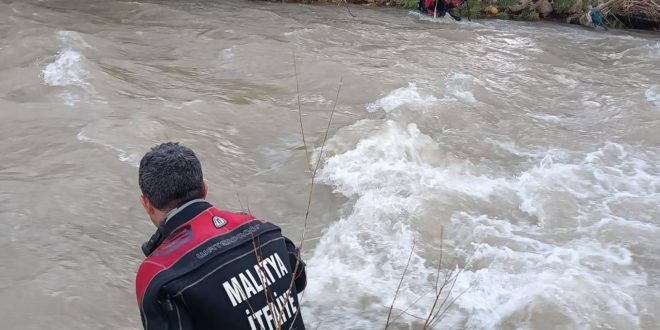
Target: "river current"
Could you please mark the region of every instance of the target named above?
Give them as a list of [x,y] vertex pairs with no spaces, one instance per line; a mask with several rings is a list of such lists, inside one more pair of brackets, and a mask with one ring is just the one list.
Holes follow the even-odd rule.
[[[352,17],[344,7],[236,1],[144,1],[2,1],[0,12],[0,329],[141,329],[134,293],[134,275],[142,257],[139,247],[154,230],[138,204],[137,165],[142,154],[157,143],[174,140],[194,148],[201,159],[210,188],[209,200],[221,209],[246,210],[279,224],[293,240],[300,241],[310,182],[310,168],[321,155],[304,245],[309,285],[302,298],[302,313],[310,329],[382,329],[400,280],[401,286],[392,313],[394,329],[420,329],[432,305],[440,251],[443,255],[440,274],[461,271],[444,293],[448,307],[436,328],[453,329],[660,329],[660,80],[660,40],[658,34],[623,31],[598,32],[568,25],[491,20],[456,23],[448,19],[432,20],[404,10],[351,6]],[[320,149],[339,85],[341,89],[323,154]],[[309,159],[305,155],[298,116],[299,95]]]

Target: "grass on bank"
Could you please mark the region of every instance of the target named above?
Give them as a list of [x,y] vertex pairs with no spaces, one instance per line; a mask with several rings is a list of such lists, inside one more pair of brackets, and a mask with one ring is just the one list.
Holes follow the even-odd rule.
[[401,7],[405,9],[417,9],[418,7],[418,1],[416,0],[403,0]]
[[[571,8],[575,6],[578,2],[575,0],[554,0],[553,3],[553,7],[555,12],[559,12],[566,11]],[[588,1],[582,1],[583,5],[582,4],[583,8],[587,2]]]

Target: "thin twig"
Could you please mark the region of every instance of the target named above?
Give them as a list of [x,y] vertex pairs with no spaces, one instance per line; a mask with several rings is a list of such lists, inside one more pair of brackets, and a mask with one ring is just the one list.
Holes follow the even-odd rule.
[[343,78],[340,78],[340,80],[337,91],[333,107],[331,111],[330,115],[325,132],[324,136],[315,167],[313,172],[313,176],[315,176],[317,172],[321,162],[322,156],[326,142],[328,137],[329,131],[336,108],[340,93],[343,83]]
[[403,272],[396,290],[395,293],[394,297],[391,304],[389,308],[388,315],[384,329],[385,330],[388,328],[393,308],[394,308],[394,304],[397,298],[407,271],[411,261],[413,255],[414,253],[415,243],[413,240],[413,242],[410,254]]
[[[315,185],[315,179],[320,163],[321,156],[326,143],[329,131],[339,98],[340,93],[343,80],[341,77],[340,81],[334,104],[332,109],[330,115],[320,150],[317,162],[310,179],[310,186],[307,203],[306,210],[304,218],[303,226],[303,230],[301,235],[301,239],[300,243],[298,247],[299,253],[302,251],[305,240],[306,233],[308,225],[309,215],[311,207],[312,198],[313,194],[313,189]],[[299,268],[300,262],[299,258],[294,268],[293,276],[295,276]],[[295,278],[292,278],[289,289],[292,289],[295,282]],[[301,299],[301,301],[304,296],[304,292]],[[301,122],[301,128],[302,126],[302,120]]]
[[310,162],[307,145],[304,131],[304,127],[302,117],[302,111],[300,97],[299,83],[298,76],[295,49],[292,54],[293,58],[293,62],[295,79],[296,83],[297,101],[299,120],[302,138],[306,161],[306,165],[311,172]]
[[453,299],[447,305],[442,313],[440,313],[439,317],[434,321],[430,328],[431,329],[433,329],[437,323],[438,322],[442,319],[448,310],[454,303],[457,299],[461,297],[464,293],[468,291],[469,287],[468,287],[459,294]]
[[[320,160],[328,137],[329,131],[332,121],[338,102],[343,81],[341,77],[336,96],[330,115],[322,143],[317,161],[314,170],[310,169],[312,174],[310,180],[310,185],[308,197],[300,243],[298,247],[298,254],[302,251],[305,240],[311,206],[316,174],[320,165]],[[296,85],[298,104],[299,119],[307,163],[308,169],[311,164],[309,158],[308,150],[304,134],[304,125],[302,119],[302,112],[300,98],[299,86],[297,72],[297,65],[294,51],[293,56],[294,71],[296,80]],[[292,274],[292,277],[289,288],[289,292],[292,290],[295,283],[295,279],[301,263],[300,258],[299,254]],[[299,305],[300,305],[304,296],[304,291],[299,300]],[[299,308],[293,318],[295,319],[300,311]],[[284,303],[288,303],[289,296],[287,297]],[[291,327],[294,326],[292,322]]]
[[438,266],[436,275],[435,292],[435,298],[428,315],[424,325],[425,329],[431,322],[431,320],[438,302],[447,283],[448,278],[446,273],[445,278],[443,283],[441,287],[439,287],[439,281],[441,270],[442,261],[443,253],[443,231],[445,227],[441,226],[440,233],[441,233],[440,244],[440,254]]
[[436,286],[436,294],[438,293],[437,290],[438,288],[440,275],[442,262],[443,256],[443,234],[444,226],[441,226],[440,229],[440,253],[437,271],[436,278],[436,283],[435,288]]
[[[263,290],[266,302],[269,308],[269,310],[273,315],[273,304],[272,300],[276,297],[273,296],[272,299],[269,294],[269,286],[265,285],[266,281],[266,275],[263,268],[264,267],[262,263],[263,259],[263,255],[261,251],[261,245],[257,248],[256,239],[253,234],[251,234],[253,247],[254,247],[257,263],[259,271],[258,275],[261,281],[263,286]],[[276,330],[281,330],[281,321],[279,317],[275,321]],[[278,316],[280,311],[276,311]]]
[[[407,310],[403,310],[399,315],[400,315],[404,314],[419,320],[422,321],[426,320],[424,319],[426,318],[415,315],[411,313],[408,313]],[[395,310],[401,310],[398,308],[392,308]],[[390,321],[393,322],[397,319],[395,318]]]
[[[428,290],[417,298],[416,300],[404,310],[391,320],[394,322],[404,314],[410,315],[412,314],[407,313],[408,310],[416,305],[422,298],[426,297],[429,293],[433,291],[433,289],[430,289]],[[418,319],[425,320],[425,319],[421,317],[417,317],[420,318]]]
[[[303,226],[303,231],[301,237],[301,241],[298,248],[302,251],[306,233],[311,205],[316,175],[321,162],[322,154],[328,138],[329,131],[339,98],[339,97],[343,82],[343,78],[340,79],[334,104],[332,109],[330,115],[328,122],[322,142],[319,154],[315,167],[312,172],[312,175],[310,179],[310,186],[307,203]],[[302,126],[302,120],[301,122],[301,128]]]
[[238,193],[239,192],[236,192],[236,196],[240,205],[241,209],[241,213],[242,211],[244,214],[245,210],[243,206],[242,202]]
[[345,5],[346,3],[346,8],[350,16],[354,18],[356,17],[350,10],[349,4],[348,0],[344,0]]
[[[252,234],[252,241],[256,258],[257,260],[257,264],[260,264],[261,260],[263,259],[261,254],[259,250],[257,249],[255,237]],[[253,322],[254,320],[254,316],[255,312],[253,307],[252,306],[249,301],[249,298],[244,301],[246,302],[251,313],[249,317],[253,318]],[[264,284],[264,291],[266,295],[266,301],[268,301],[268,297],[267,290],[266,286]],[[259,277],[262,282],[262,284],[265,283],[263,278]]]
[[[446,303],[457,281],[458,277],[462,271],[463,270],[458,270],[455,275],[448,293],[443,301],[440,305],[438,309],[438,311],[433,317],[430,324],[429,325],[436,323],[438,319],[438,315],[442,316],[444,313],[440,314],[440,311]],[[451,303],[447,305],[447,307],[451,306]],[[455,301],[456,298],[451,301]]]

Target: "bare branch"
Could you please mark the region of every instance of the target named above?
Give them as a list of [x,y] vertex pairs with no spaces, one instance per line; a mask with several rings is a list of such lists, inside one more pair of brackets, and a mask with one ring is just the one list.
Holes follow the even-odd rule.
[[337,91],[333,107],[331,111],[330,115],[325,132],[324,136],[315,167],[313,172],[313,176],[315,176],[317,172],[321,162],[322,156],[324,149],[328,136],[334,113],[335,113],[336,108],[338,101],[343,82],[343,78],[340,78],[340,80]]
[[434,328],[437,323],[438,322],[442,319],[448,310],[454,303],[457,299],[461,297],[465,292],[467,292],[470,287],[468,287],[459,294],[453,299],[452,299],[439,316],[433,323],[430,328]]
[[241,209],[241,212],[245,212],[245,210],[243,206],[242,202],[238,193],[239,192],[236,192],[236,196],[240,205]]
[[436,275],[435,292],[435,298],[428,315],[424,325],[425,328],[430,324],[435,310],[443,290],[448,282],[448,276],[449,275],[445,274],[445,278],[443,283],[441,287],[439,287],[439,281],[441,269],[442,260],[443,252],[443,240],[444,228],[442,225],[440,229],[441,236],[440,240],[441,244],[440,249],[440,256]]
[[[425,293],[421,295],[410,305],[404,310],[395,317],[392,320],[392,322],[396,321],[399,318],[404,314],[410,315],[407,311],[414,306],[423,298],[426,297],[429,293],[433,291],[433,289],[430,289],[425,292]],[[418,317],[419,318],[422,320],[426,320],[424,318]]]
[[353,14],[352,13],[350,9],[348,0],[344,0],[344,2],[346,6],[347,11],[351,17],[355,18],[356,16]]
[[[398,315],[400,315],[404,314],[419,320],[422,321],[426,320],[424,319],[426,318],[422,317],[407,312],[407,308],[406,310],[402,310],[401,313]],[[393,308],[393,310],[400,310],[402,309],[397,308]],[[392,318],[391,322],[394,322],[396,319],[397,318],[393,319]]]
[[[438,308],[438,310],[432,318],[431,319],[429,324],[428,322],[428,326],[432,326],[430,325],[433,324],[437,323],[442,315],[444,315],[444,312],[440,313],[440,312],[445,305],[451,293],[462,270],[458,270],[455,275],[449,288],[449,291],[442,302]],[[445,313],[447,308],[451,306],[451,303],[446,306]],[[454,298],[452,302],[456,300],[458,298]],[[427,326],[425,323],[425,327]],[[454,272],[453,270],[452,273]]]
[[438,288],[440,275],[442,262],[443,254],[443,238],[444,226],[440,226],[440,254],[437,271],[436,278],[436,286],[435,284],[436,290],[436,294],[438,293],[437,290]]
[[410,254],[403,272],[396,290],[395,293],[394,297],[391,304],[389,308],[388,315],[384,329],[385,330],[387,330],[390,324],[390,320],[393,308],[394,308],[394,304],[397,298],[403,282],[406,273],[411,261],[413,255],[414,253],[415,243],[413,240],[413,242]]
[[[318,157],[315,167],[312,172],[312,175],[310,179],[310,186],[307,203],[303,226],[303,231],[301,235],[301,241],[298,248],[302,251],[308,224],[309,216],[311,205],[313,193],[313,189],[315,185],[315,181],[317,172],[321,162],[322,156],[326,143],[331,125],[333,117],[335,112],[343,82],[343,78],[340,78],[336,96],[333,106],[331,110],[327,126],[324,135]],[[302,119],[301,121],[301,128],[302,126]]]
[[[299,121],[303,138],[303,142],[305,150],[307,165],[311,172],[310,184],[306,209],[303,224],[303,229],[299,246],[298,247],[298,253],[302,251],[307,230],[315,181],[316,175],[323,155],[323,151],[326,144],[333,117],[337,106],[343,81],[341,77],[335,100],[332,107],[327,125],[322,142],[318,158],[316,163],[314,169],[309,168],[310,164],[309,155],[304,133],[304,125],[302,119],[302,112],[300,100],[299,84],[297,74],[297,67],[294,51],[293,56],[294,71],[296,78],[296,86],[298,103]],[[301,262],[299,257],[293,270],[292,277],[289,288],[289,292],[295,284],[295,277],[300,267]],[[304,295],[304,291],[299,300],[300,305],[304,296]],[[300,312],[300,309],[298,309],[295,316]],[[284,301],[288,302],[289,297]]]
[[294,74],[296,83],[297,101],[299,120],[302,138],[305,155],[306,162],[306,166],[311,172],[309,154],[304,131],[304,127],[302,117],[302,111],[300,97],[299,83],[298,76],[296,59],[295,50],[294,50],[292,55],[293,57]]

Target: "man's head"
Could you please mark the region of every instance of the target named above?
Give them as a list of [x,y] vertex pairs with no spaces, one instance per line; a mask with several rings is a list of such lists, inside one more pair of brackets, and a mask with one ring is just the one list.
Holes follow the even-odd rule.
[[139,172],[139,185],[142,193],[141,202],[156,227],[167,212],[191,200],[206,197],[207,186],[203,179],[201,164],[192,150],[177,143],[169,142],[154,147],[144,155],[140,163]]

